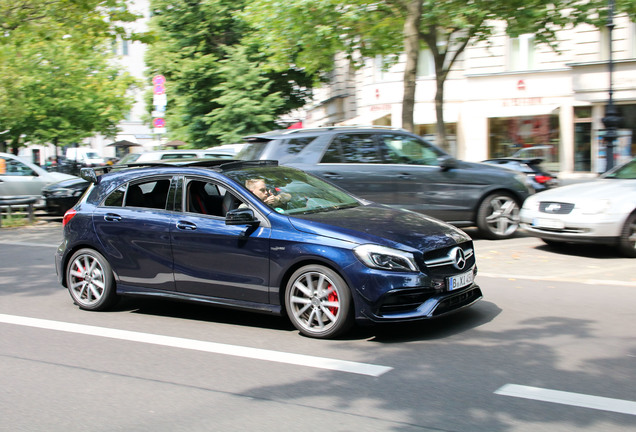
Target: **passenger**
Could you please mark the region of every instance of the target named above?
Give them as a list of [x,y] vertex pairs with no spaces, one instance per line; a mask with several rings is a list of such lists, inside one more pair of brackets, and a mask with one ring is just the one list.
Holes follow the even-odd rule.
[[274,195],[271,190],[268,189],[264,179],[248,179],[245,183],[246,188],[249,190],[266,204],[271,207],[282,207],[290,201],[291,197],[289,193],[284,192]]

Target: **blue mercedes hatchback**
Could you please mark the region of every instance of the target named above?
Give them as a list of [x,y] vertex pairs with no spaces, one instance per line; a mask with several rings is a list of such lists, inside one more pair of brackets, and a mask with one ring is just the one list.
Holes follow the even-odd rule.
[[99,175],[91,168],[82,169],[82,176],[92,183],[79,201],[63,218],[64,239],[55,256],[56,268],[59,280],[81,309],[102,310],[112,305],[120,295],[148,296],[189,301],[272,314],[286,315],[302,334],[317,338],[331,338],[342,334],[354,324],[409,321],[437,317],[472,305],[483,296],[474,281],[477,270],[472,240],[465,232],[431,217],[362,200],[327,182],[305,172],[269,161],[230,162],[221,160],[166,164],[122,169]]

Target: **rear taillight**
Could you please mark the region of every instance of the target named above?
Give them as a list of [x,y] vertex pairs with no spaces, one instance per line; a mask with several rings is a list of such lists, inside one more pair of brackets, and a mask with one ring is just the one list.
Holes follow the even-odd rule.
[[551,180],[553,178],[550,176],[541,175],[537,175],[534,177],[537,182],[541,184],[545,183]]
[[66,226],[66,225],[76,214],[77,213],[75,209],[70,209],[64,214],[63,219],[63,227]]

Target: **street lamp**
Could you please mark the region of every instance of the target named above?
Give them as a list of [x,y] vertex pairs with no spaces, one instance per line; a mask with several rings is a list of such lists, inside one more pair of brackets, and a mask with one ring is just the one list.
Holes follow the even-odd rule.
[[609,42],[609,60],[608,64],[609,78],[609,99],[605,111],[605,115],[602,120],[605,127],[605,133],[604,138],[606,150],[606,171],[612,169],[614,165],[614,142],[618,136],[617,129],[622,120],[618,111],[613,102],[613,52],[612,33],[614,26],[614,22],[613,18],[614,12],[614,0],[609,0],[609,5],[607,25]]

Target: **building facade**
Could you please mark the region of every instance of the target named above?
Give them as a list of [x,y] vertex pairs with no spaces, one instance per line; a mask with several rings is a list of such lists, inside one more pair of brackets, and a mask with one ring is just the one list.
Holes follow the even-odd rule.
[[[603,141],[605,107],[608,101],[609,75],[608,71],[609,43],[608,31],[587,25],[580,25],[573,29],[559,32],[557,49],[535,43],[534,35],[523,35],[517,38],[509,38],[503,30],[486,43],[468,47],[461,56],[445,83],[444,118],[449,139],[448,152],[462,159],[477,161],[493,157],[517,155],[544,157],[549,168],[563,175],[592,176],[605,170],[605,147]],[[401,126],[404,57],[387,71],[383,71],[381,58],[368,60],[364,67],[354,71],[345,60],[338,60],[329,85],[319,89],[315,103],[308,107],[304,127],[355,124]],[[613,76],[614,101],[623,119],[614,151],[616,165],[636,155],[636,57],[636,25],[624,16],[617,16],[612,37],[614,71]],[[420,55],[414,116],[417,134],[435,140],[435,78],[431,54],[425,50]]]

